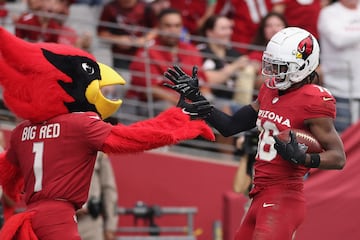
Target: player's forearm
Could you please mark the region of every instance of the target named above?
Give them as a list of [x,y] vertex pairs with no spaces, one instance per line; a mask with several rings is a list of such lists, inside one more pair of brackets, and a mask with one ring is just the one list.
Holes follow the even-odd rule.
[[257,113],[250,105],[246,105],[239,110],[233,115],[231,116],[215,108],[211,115],[205,120],[221,133],[225,137],[231,136],[240,132],[254,128],[256,124]]
[[318,154],[306,154],[305,165],[305,166],[309,167],[313,167],[323,169],[335,169],[342,170],[345,164],[345,157],[342,153],[341,151],[336,151],[330,150],[332,151],[326,151],[322,153]]

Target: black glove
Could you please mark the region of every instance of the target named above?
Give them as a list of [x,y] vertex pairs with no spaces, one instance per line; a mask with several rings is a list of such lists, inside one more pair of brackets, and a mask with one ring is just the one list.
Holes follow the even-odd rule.
[[210,114],[213,110],[213,106],[206,99],[204,100],[189,103],[185,101],[185,96],[180,94],[180,98],[177,104],[177,107],[180,107],[184,113],[190,115],[190,116],[192,120],[199,119],[203,119],[209,116]]
[[164,74],[165,77],[170,80],[173,84],[165,83],[163,85],[172,89],[183,95],[187,98],[194,102],[197,101],[206,100],[201,94],[199,88],[199,86],[197,74],[198,68],[194,65],[192,72],[192,77],[191,77],[184,72],[180,67],[175,65],[174,67],[173,65],[174,70],[169,68]]
[[274,146],[280,156],[284,159],[298,165],[305,165],[306,153],[306,146],[297,142],[295,134],[292,130],[289,134],[290,136],[290,142],[286,143],[282,141],[276,136],[274,136],[275,142]]

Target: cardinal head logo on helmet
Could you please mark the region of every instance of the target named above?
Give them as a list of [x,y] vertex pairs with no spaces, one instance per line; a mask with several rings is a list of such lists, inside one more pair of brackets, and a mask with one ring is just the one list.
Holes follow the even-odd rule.
[[313,39],[311,35],[309,35],[309,36],[300,41],[299,45],[298,43],[296,58],[305,60],[312,54],[314,46],[313,45]]

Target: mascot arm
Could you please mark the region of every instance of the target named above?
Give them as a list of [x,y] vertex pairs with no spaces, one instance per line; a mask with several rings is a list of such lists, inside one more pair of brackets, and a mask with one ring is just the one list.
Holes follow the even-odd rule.
[[24,183],[24,182],[20,169],[16,166],[6,159],[6,152],[2,152],[1,154],[0,152],[0,183],[3,189],[4,193],[5,193],[12,199],[16,201],[20,200],[21,193],[23,189]]
[[209,140],[214,141],[215,137],[210,127],[202,120],[190,120],[190,117],[182,112],[180,108],[173,107],[158,115],[157,117],[147,120],[138,122],[128,126],[122,125],[118,125],[114,126],[104,143],[102,151],[106,153],[130,153],[148,150],[168,145],[173,145],[183,140],[192,139],[201,136]]

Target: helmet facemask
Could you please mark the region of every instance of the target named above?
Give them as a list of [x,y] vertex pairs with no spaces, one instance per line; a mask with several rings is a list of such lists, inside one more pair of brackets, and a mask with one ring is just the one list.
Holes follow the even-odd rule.
[[272,80],[267,82],[269,84],[268,87],[273,88],[275,88],[281,90],[285,90],[291,86],[292,84],[291,79],[291,75],[296,72],[299,67],[296,63],[291,63],[279,61],[272,59],[267,58],[263,58],[262,65],[262,74],[266,77],[270,78]]

